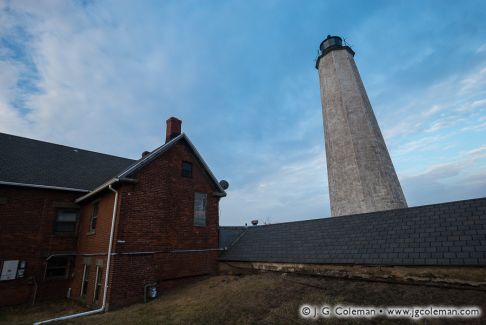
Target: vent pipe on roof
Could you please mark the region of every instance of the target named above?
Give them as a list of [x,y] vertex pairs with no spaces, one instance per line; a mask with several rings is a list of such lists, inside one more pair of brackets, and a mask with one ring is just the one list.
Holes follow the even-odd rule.
[[167,126],[166,127],[166,143],[170,141],[172,139],[176,137],[181,134],[181,127],[182,121],[174,117],[170,117],[166,122]]

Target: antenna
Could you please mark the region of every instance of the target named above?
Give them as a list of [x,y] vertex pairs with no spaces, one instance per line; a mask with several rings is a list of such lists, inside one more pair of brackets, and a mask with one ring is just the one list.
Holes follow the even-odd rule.
[[229,184],[228,181],[224,180],[221,180],[219,183],[219,184],[223,190],[225,190],[229,188]]

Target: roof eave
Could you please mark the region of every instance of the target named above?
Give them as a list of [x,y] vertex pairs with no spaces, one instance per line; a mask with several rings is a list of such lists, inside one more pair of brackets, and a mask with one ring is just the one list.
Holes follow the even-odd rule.
[[212,172],[202,157],[199,153],[196,148],[185,134],[186,133],[182,133],[183,136],[191,148],[194,152],[196,156],[200,161],[210,177],[216,186],[220,195],[218,195],[224,197],[227,195],[225,191],[221,186]]
[[82,192],[89,192],[89,190],[83,189],[79,189],[66,187],[54,186],[37,184],[21,183],[16,182],[0,181],[0,185],[18,186],[23,187],[27,187],[45,189],[61,190],[65,191]]
[[195,147],[189,139],[185,133],[181,133],[181,134],[171,140],[153,151],[148,155],[141,159],[131,166],[122,172],[117,176],[104,183],[85,195],[75,200],[76,204],[100,192],[107,187],[121,180],[127,179],[127,176],[141,168],[154,159],[171,148],[175,144],[181,139],[185,139],[188,144],[193,151],[196,156],[201,163],[218,190],[212,194],[220,197],[224,197],[227,195],[225,191],[221,186],[214,175],[211,171],[206,163]]
[[75,200],[75,203],[79,203],[91,197],[100,192],[109,186],[112,185],[118,181],[118,178],[113,178],[99,186],[92,191],[80,197]]

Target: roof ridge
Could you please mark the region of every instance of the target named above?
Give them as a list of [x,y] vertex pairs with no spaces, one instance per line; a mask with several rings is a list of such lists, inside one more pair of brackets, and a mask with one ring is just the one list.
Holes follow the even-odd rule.
[[165,152],[182,139],[186,140],[187,145],[192,149],[195,156],[199,161],[211,180],[213,181],[215,186],[220,192],[222,196],[226,196],[226,193],[218,182],[216,178],[207,165],[204,160],[185,133],[182,133],[155,149],[144,157],[134,162],[123,170],[97,187],[87,194],[76,199],[76,202],[80,202],[104,189],[130,175],[138,169],[143,167],[161,154],[165,153]]
[[220,230],[221,228],[232,229],[240,229],[247,228],[247,226],[219,226]]
[[377,216],[381,213],[388,213],[403,210],[407,210],[407,211],[430,207],[441,206],[450,204],[454,204],[469,201],[483,200],[486,197],[479,197],[477,198],[467,199],[437,203],[415,206],[403,208],[394,209],[377,211],[346,215],[333,217],[329,216],[330,217],[312,218],[314,219],[296,220],[276,223],[270,224],[264,224],[256,226],[249,226],[248,229],[280,225],[285,224],[296,223],[311,222],[333,220],[342,220],[352,218],[356,218],[366,216]]

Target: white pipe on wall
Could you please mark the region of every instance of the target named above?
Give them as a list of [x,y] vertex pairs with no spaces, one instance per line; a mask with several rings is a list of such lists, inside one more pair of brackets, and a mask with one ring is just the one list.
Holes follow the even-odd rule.
[[113,241],[116,216],[118,201],[118,191],[114,190],[111,185],[108,186],[109,190],[115,193],[115,196],[113,209],[111,226],[109,244],[107,256],[107,260],[105,278],[104,285],[103,302],[101,307],[97,309],[85,312],[75,314],[67,315],[33,323],[36,325],[44,324],[56,321],[71,319],[90,315],[102,312],[106,309],[106,305],[108,282],[109,274],[110,270],[110,266],[112,253],[111,254]]

